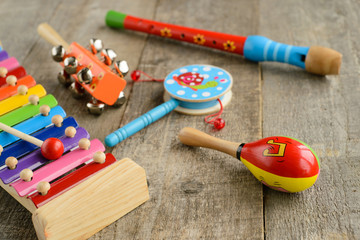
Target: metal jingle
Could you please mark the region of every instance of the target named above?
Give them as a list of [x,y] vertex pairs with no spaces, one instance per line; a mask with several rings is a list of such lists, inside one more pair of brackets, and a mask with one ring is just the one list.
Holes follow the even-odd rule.
[[58,77],[57,78],[60,84],[64,85],[65,87],[69,87],[74,81],[75,80],[71,77],[72,76],[68,74],[63,70],[58,73]]
[[70,85],[70,89],[73,97],[77,99],[78,99],[84,96],[85,91],[83,87],[81,87],[81,85],[76,82],[74,82]]
[[78,63],[77,59],[76,58],[72,56],[73,57],[68,57],[64,59],[64,70],[69,74],[75,74],[77,69]]
[[63,61],[63,59],[65,55],[65,48],[61,45],[57,46],[56,46],[52,48],[51,53],[52,57],[54,61],[59,62]]
[[118,108],[122,106],[126,101],[126,99],[125,95],[123,91],[121,91],[118,98],[114,104],[112,106],[116,108]]
[[127,61],[123,60],[121,61],[116,61],[114,64],[115,69],[118,74],[122,77],[125,77],[129,71],[129,67],[127,63]]
[[99,52],[103,49],[103,44],[102,40],[94,38],[91,38],[90,41],[90,47],[93,54],[95,54]]
[[111,65],[117,56],[117,54],[111,49],[104,49],[101,51],[101,55],[103,58],[103,60],[106,65]]
[[89,84],[92,82],[93,75],[90,69],[86,67],[82,69],[77,73],[78,80],[80,83]]
[[104,112],[105,104],[93,98],[93,100],[87,103],[87,106],[88,110],[91,114],[98,115],[102,114],[103,110]]

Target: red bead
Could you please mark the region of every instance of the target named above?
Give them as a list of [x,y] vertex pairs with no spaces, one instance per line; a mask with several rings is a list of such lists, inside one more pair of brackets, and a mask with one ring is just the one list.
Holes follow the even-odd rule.
[[214,127],[218,130],[219,130],[225,127],[225,123],[224,119],[220,118],[217,118],[214,122]]
[[64,146],[62,142],[59,139],[55,138],[47,138],[43,143],[41,147],[41,152],[44,157],[49,160],[55,160],[61,157],[64,152]]
[[131,74],[131,78],[134,82],[135,81],[139,80],[141,74],[140,71],[136,70],[132,72]]

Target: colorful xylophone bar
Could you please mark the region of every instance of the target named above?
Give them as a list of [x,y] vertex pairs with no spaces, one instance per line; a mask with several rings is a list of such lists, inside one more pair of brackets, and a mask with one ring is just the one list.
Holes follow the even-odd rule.
[[[44,158],[39,147],[0,130],[0,185],[33,214],[32,218],[37,235],[39,239],[85,239],[110,224],[149,199],[145,170],[129,159],[116,160],[112,154],[103,154],[105,147],[98,139],[88,140],[90,136],[86,129],[80,127],[73,117],[67,117],[65,112],[58,104],[54,96],[46,94],[46,90],[33,79],[18,62],[15,58],[9,56],[0,46],[0,99],[0,122],[20,131],[31,135],[42,141],[52,137],[60,140],[64,146],[64,155],[57,160],[51,161]],[[13,81],[15,75],[16,82]]]

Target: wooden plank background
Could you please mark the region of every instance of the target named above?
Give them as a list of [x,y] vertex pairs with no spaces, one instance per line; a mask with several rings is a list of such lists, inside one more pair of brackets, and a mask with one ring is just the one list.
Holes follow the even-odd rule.
[[[224,68],[234,76],[233,98],[230,105],[226,107],[223,116],[226,121],[226,127],[220,131],[214,131],[203,123],[203,117],[187,116],[174,112],[136,134],[114,148],[108,148],[118,159],[129,157],[145,168],[150,184],[150,200],[146,203],[95,235],[90,239],[360,239],[360,163],[360,111],[359,62],[360,44],[359,12],[360,3],[348,0],[342,1],[274,1],[230,0],[226,1],[186,0],[182,1],[150,0],[115,1],[91,1],[1,0],[0,5],[0,39],[5,49],[21,63],[33,77],[58,99],[60,105],[96,138],[103,140],[106,135],[163,102],[162,97],[164,91],[161,83],[132,83],[128,75],[126,93],[128,102],[119,109],[107,108],[101,116],[88,115],[85,105],[88,99],[74,100],[70,92],[58,84],[56,76],[60,68],[50,57],[51,46],[37,35],[36,28],[38,24],[45,21],[49,23],[69,42],[75,41],[85,46],[93,36],[102,39],[106,46],[115,50],[120,58],[128,61],[131,70],[140,69],[157,78],[162,78],[178,67],[198,63],[215,65]],[[109,29],[104,22],[104,16],[110,8],[136,16],[192,27],[245,36],[259,34],[281,42],[302,46],[319,45],[335,49],[343,54],[343,65],[339,76],[315,76],[295,67],[277,63],[252,63],[238,56],[134,32]],[[288,135],[305,141],[318,153],[321,163],[321,174],[314,187],[297,194],[285,194],[271,190],[261,185],[241,163],[229,156],[210,150],[189,148],[180,144],[176,137],[179,130],[186,126],[194,127],[218,137],[237,142],[247,142],[273,135]],[[31,221],[31,214],[4,191],[0,189],[0,239],[37,239]]]

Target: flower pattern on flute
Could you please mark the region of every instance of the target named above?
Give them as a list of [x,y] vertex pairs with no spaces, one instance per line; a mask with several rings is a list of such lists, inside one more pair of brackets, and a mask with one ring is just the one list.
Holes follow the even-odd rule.
[[160,30],[161,36],[166,37],[170,37],[168,38],[172,37],[171,29],[170,29],[166,27],[165,28]]
[[206,40],[205,41],[204,35],[198,34],[192,38],[194,38],[194,43],[201,45],[202,45],[204,44]]
[[236,47],[233,41],[229,41],[229,40],[223,44],[224,48],[224,50],[230,51],[234,51],[236,48]]

